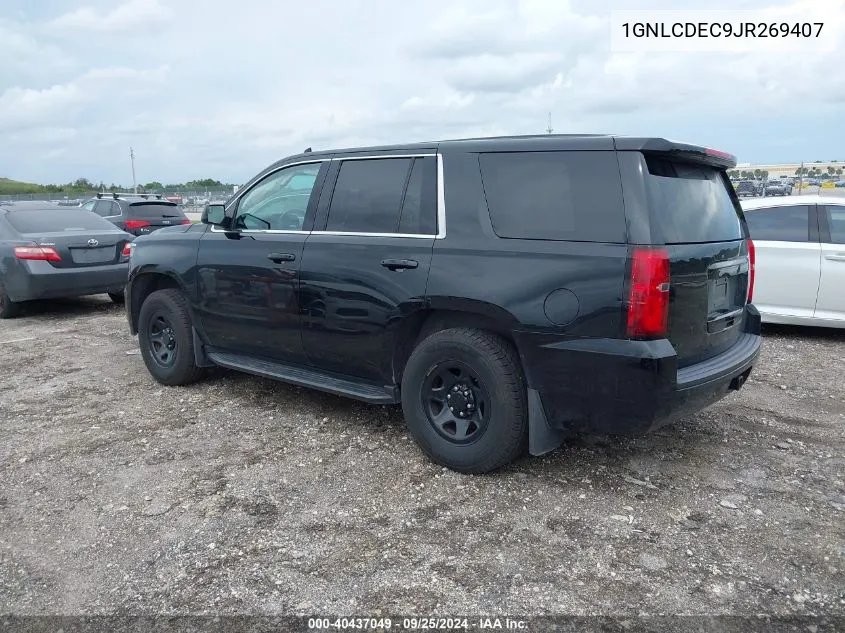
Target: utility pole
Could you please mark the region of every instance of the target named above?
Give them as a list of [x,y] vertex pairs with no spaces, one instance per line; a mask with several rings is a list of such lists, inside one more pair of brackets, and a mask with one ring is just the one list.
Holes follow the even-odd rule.
[[132,170],[133,192],[137,194],[137,187],[135,171],[135,165],[134,161],[135,157],[133,148],[130,146],[130,157]]
[[551,135],[552,134],[554,130],[552,126],[552,116],[550,111],[548,114],[548,126],[546,130],[547,134]]
[[802,192],[803,186],[803,181],[804,165],[803,160],[800,165],[799,174],[799,181],[798,196],[800,196]]

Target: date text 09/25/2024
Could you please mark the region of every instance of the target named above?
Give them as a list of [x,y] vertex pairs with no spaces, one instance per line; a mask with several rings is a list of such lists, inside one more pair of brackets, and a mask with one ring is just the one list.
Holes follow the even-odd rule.
[[500,630],[527,631],[527,623],[523,620],[510,618],[486,617],[473,618],[459,617],[415,617],[393,618],[368,618],[349,617],[345,618],[308,618],[308,629],[314,631],[372,630],[377,631],[393,630],[418,631],[477,630]]

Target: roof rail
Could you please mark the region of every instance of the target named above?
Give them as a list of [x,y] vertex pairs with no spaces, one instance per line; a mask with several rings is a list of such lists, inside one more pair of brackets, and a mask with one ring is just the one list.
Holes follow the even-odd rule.
[[162,194],[126,192],[99,192],[95,195],[100,199],[111,195],[112,198],[117,199],[124,196],[139,197],[146,199],[153,198],[160,200],[163,198]]

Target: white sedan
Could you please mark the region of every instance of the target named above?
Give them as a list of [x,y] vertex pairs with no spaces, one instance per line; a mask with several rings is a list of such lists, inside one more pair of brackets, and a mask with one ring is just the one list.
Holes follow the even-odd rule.
[[845,197],[810,195],[803,195],[779,199],[767,198],[742,201],[741,203],[755,249],[756,263],[753,303],[760,311],[763,322],[845,328]]

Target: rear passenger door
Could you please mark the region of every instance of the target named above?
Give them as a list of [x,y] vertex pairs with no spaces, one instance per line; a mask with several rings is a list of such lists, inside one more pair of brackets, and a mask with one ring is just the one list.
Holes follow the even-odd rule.
[[821,265],[821,250],[818,238],[818,227],[814,205],[784,205],[744,211],[750,234],[756,249],[756,270],[753,302],[763,314],[807,318],[814,316],[819,288]]
[[433,154],[410,156],[383,156],[336,159],[320,201],[315,229],[307,238],[300,273],[300,294],[303,346],[309,362],[315,367],[384,385],[393,384],[392,359],[398,329],[404,320],[423,307],[433,245],[437,231],[436,208],[437,175],[436,158]]
[[818,206],[820,224],[821,242],[821,266],[820,283],[815,314],[815,318],[845,320],[845,204],[827,204]]

